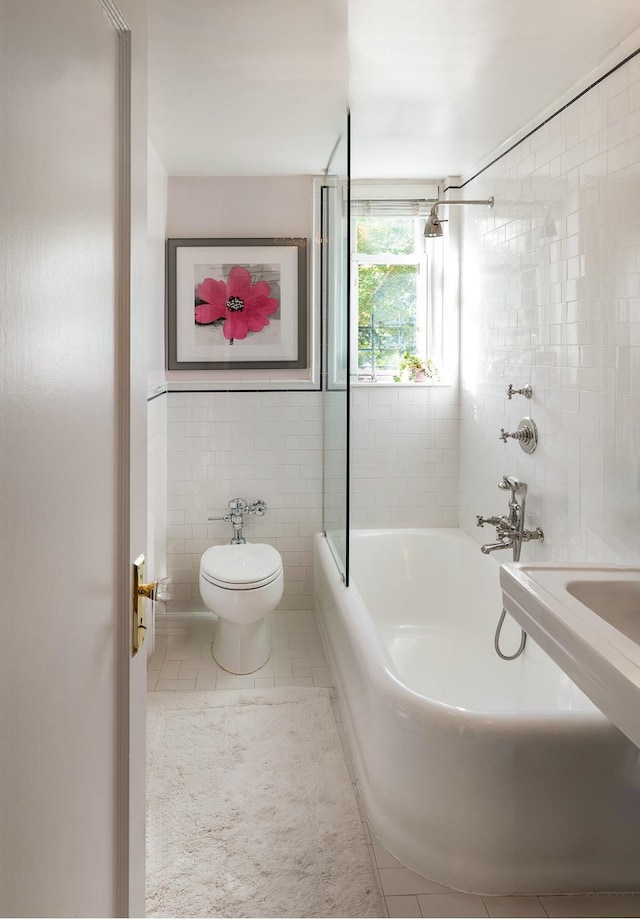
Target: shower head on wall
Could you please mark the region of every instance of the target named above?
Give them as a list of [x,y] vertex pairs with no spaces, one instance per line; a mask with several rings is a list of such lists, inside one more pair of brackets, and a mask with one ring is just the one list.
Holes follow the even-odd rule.
[[440,221],[433,209],[432,210],[429,216],[426,220],[424,232],[424,236],[428,238],[438,238],[443,236],[442,226]]
[[443,234],[441,222],[437,215],[437,207],[447,205],[485,205],[492,208],[494,204],[494,198],[492,196],[484,200],[439,200],[434,203],[425,224],[424,236],[427,238],[441,238]]

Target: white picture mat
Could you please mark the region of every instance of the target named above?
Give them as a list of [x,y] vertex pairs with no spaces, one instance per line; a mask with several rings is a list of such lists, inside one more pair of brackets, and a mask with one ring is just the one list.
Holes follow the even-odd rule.
[[[176,256],[176,302],[177,360],[183,362],[222,362],[272,360],[276,361],[296,360],[298,356],[298,249],[294,247],[179,247]],[[213,277],[219,278],[218,268],[221,264],[256,265],[278,265],[280,270],[280,298],[279,319],[273,320],[259,333],[249,333],[245,339],[234,339],[233,346],[224,337],[221,325],[197,325],[194,320],[196,269],[200,280],[202,266],[211,265]]]

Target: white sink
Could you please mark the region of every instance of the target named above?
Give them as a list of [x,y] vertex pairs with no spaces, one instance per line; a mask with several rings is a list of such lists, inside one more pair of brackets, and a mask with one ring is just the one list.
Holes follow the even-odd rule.
[[606,565],[596,566],[587,564],[567,566],[517,563],[501,565],[500,578],[505,608],[519,624],[622,732],[640,748],[640,568]]

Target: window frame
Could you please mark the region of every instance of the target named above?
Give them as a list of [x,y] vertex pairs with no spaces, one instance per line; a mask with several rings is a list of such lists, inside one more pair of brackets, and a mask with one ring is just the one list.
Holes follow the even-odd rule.
[[[432,385],[443,382],[443,347],[444,319],[442,314],[444,253],[442,240],[429,240],[424,238],[424,224],[433,204],[440,196],[440,188],[437,182],[417,182],[413,180],[361,180],[351,181],[351,210],[352,232],[350,307],[352,332],[350,346],[351,384],[373,386]],[[382,371],[373,378],[369,375],[364,376],[358,369],[359,333],[358,273],[360,264],[402,264],[417,265],[420,274],[424,273],[422,283],[418,283],[418,298],[416,323],[420,328],[421,342],[417,344],[416,351],[421,357],[431,358],[439,369],[439,378],[422,383],[396,383],[393,378],[397,370]],[[361,217],[411,217],[416,219],[416,246],[412,254],[367,255],[357,252],[357,220]]]
[[[351,375],[352,384],[399,385],[393,378],[398,373],[398,369],[386,370],[372,376],[359,369],[359,269],[359,265],[402,265],[417,266],[417,285],[416,327],[420,329],[420,342],[416,342],[416,353],[424,359],[430,357],[435,360],[437,355],[434,339],[434,325],[431,268],[431,263],[424,236],[425,216],[403,212],[399,206],[396,213],[391,206],[385,214],[375,213],[352,214],[352,230],[353,250],[351,254],[351,316],[353,333],[351,337],[351,365],[354,369]],[[414,223],[414,251],[410,254],[399,254],[387,253],[373,254],[357,253],[357,221],[368,217],[373,219],[392,218],[412,219]]]

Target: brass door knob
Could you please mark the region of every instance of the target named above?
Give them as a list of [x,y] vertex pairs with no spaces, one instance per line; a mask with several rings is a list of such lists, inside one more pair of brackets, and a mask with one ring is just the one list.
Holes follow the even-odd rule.
[[157,585],[157,581],[137,585],[137,592],[139,596],[145,597],[153,600],[155,597]]
[[132,656],[135,656],[144,642],[146,628],[146,619],[144,605],[139,602],[140,597],[153,599],[155,591],[155,582],[143,583],[144,578],[145,558],[141,554],[133,564],[132,614]]

